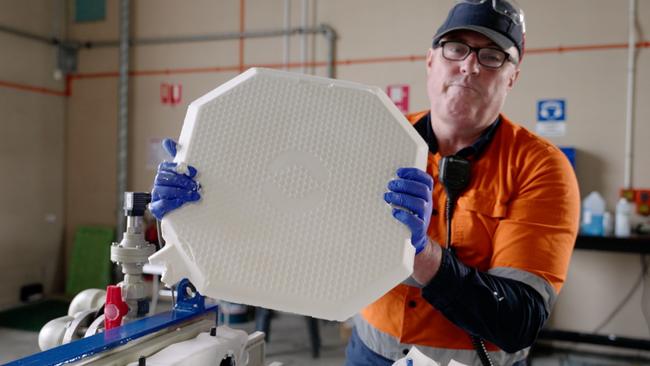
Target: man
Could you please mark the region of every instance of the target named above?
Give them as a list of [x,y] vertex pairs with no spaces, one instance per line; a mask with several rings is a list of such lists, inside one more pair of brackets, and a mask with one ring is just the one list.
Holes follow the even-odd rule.
[[[355,328],[346,351],[347,365],[389,365],[406,354],[413,345],[443,366],[453,359],[466,364],[512,365],[522,361],[548,316],[554,300],[564,281],[577,230],[579,211],[579,196],[575,177],[567,160],[557,148],[513,123],[499,113],[519,74],[519,66],[524,50],[524,14],[509,0],[463,0],[455,5],[436,34],[426,59],[427,87],[431,109],[408,117],[430,148],[426,173],[414,168],[402,168],[397,171],[398,179],[389,182],[384,200],[394,206],[393,215],[410,229],[416,253],[412,277],[363,310],[355,319]],[[177,174],[172,163],[163,163],[156,178],[151,209],[158,218],[185,202],[198,199],[198,184],[191,178],[197,173]],[[175,144],[167,139],[166,147],[174,156]],[[438,173],[443,164],[443,177]]]
[[[427,174],[412,168],[397,170],[398,179],[389,183],[386,202],[409,210],[393,209],[393,215],[411,229],[416,254],[412,279],[398,286],[362,311],[355,319],[355,328],[347,350],[347,365],[388,365],[408,352],[413,345],[444,366],[453,359],[468,364],[510,365],[522,362],[548,316],[554,300],[564,281],[577,230],[579,214],[579,195],[574,174],[567,160],[557,148],[513,123],[499,113],[519,74],[519,65],[524,49],[524,14],[514,3],[504,0],[467,0],[457,2],[435,35],[426,59],[427,89],[432,110],[407,117],[430,146]],[[472,176],[454,180],[453,173],[464,167]],[[454,158],[445,160],[446,182],[439,174],[442,158],[450,155]],[[450,226],[446,216],[453,218]]]

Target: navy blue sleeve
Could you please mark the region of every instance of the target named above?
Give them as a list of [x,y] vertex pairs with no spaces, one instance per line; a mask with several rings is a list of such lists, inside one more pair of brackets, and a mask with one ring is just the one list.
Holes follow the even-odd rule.
[[548,317],[548,313],[542,296],[530,286],[522,282],[481,272],[460,262],[451,250],[443,249],[441,264],[438,273],[422,290],[422,296],[454,324],[471,334],[493,343],[509,354],[532,345]]

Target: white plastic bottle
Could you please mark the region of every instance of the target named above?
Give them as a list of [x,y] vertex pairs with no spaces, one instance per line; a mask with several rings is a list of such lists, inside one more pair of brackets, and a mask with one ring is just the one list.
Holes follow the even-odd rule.
[[624,198],[620,198],[616,206],[615,231],[615,236],[620,237],[629,237],[631,233],[631,217],[633,206],[631,202]]
[[601,236],[604,234],[603,217],[605,210],[605,202],[602,196],[597,191],[593,191],[582,201],[582,215],[581,232],[586,235]]
[[603,230],[604,236],[613,236],[614,234],[614,218],[610,212],[609,211],[605,211],[603,215]]

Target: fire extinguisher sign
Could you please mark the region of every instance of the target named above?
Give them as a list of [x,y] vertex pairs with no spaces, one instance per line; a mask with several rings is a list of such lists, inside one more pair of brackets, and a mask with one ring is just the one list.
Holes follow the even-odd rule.
[[174,106],[180,103],[182,99],[182,86],[180,83],[176,84],[172,83],[161,83],[160,90],[160,97],[162,105],[169,105]]
[[386,93],[391,100],[398,108],[403,114],[407,114],[409,109],[409,85],[403,84],[397,84],[395,85],[388,85],[386,89]]

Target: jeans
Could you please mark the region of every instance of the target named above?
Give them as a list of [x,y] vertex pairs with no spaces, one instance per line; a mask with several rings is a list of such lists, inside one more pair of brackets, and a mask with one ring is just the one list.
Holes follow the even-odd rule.
[[[353,328],[352,334],[346,348],[346,360],[344,366],[391,366],[394,362],[370,350],[360,339],[355,329]],[[524,359],[519,361],[511,366],[526,366],[528,362]]]
[[354,327],[346,349],[346,357],[345,366],[391,366],[394,362],[372,351],[362,342],[357,333]]

